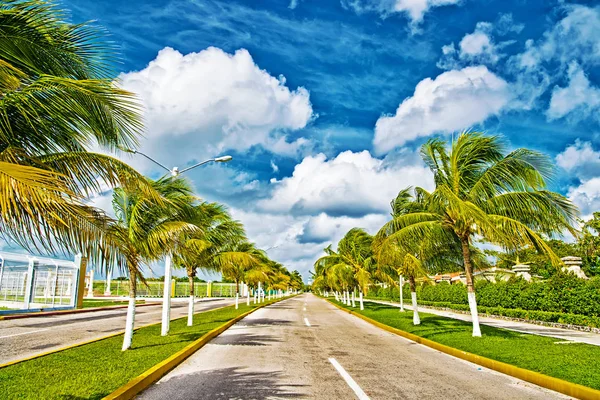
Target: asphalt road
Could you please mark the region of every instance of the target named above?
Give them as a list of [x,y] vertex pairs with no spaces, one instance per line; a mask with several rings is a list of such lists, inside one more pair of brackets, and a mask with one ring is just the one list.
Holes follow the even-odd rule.
[[[55,349],[105,336],[124,330],[127,310],[126,308],[112,310],[42,317],[28,318],[0,321],[0,364],[28,357]],[[162,304],[155,306],[136,307],[136,314],[135,327],[155,323],[161,321]],[[233,298],[224,300],[204,301],[197,302],[195,306],[195,313],[233,304]],[[172,301],[171,320],[187,315],[188,300],[184,302]]]
[[162,399],[284,399],[288,398],[339,399],[540,399],[568,398],[559,394],[452,357],[384,331],[337,309],[324,300],[308,294],[290,299],[256,311],[216,338],[138,397],[145,400]]

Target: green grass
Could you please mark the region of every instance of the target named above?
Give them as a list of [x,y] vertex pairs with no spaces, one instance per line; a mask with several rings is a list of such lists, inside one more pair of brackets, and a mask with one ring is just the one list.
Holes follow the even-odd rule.
[[[104,307],[122,305],[127,305],[129,301],[112,300],[84,299],[83,302],[83,308],[87,308]],[[136,304],[145,304],[145,301],[136,301]]]
[[365,301],[365,311],[338,304],[387,325],[451,347],[554,377],[600,390],[600,346],[577,343],[567,344],[558,344],[554,342],[565,342],[561,339],[545,337],[527,334],[481,325],[482,338],[471,337],[472,327],[470,322],[461,321],[420,312],[421,324],[415,327],[412,323],[412,311],[401,312],[395,307]]
[[134,333],[132,349],[121,352],[123,336],[118,336],[20,363],[0,369],[0,391],[2,399],[100,399],[213,329],[241,314],[256,307],[252,305],[248,306],[240,304],[239,310],[232,307],[195,314],[193,327],[187,327],[187,317],[171,321],[170,334],[163,338],[160,334],[160,324],[139,329]]

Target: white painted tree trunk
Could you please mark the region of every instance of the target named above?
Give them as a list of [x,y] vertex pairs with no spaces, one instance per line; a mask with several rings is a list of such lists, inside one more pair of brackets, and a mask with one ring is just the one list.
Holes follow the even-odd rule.
[[352,307],[356,307],[355,298],[355,292],[353,289],[351,301],[352,305]]
[[165,276],[164,281],[163,302],[162,313],[161,332],[161,336],[167,336],[170,328],[170,317],[171,295],[171,279],[172,275],[171,266],[171,254],[168,254],[165,259]]
[[412,305],[413,309],[413,323],[414,325],[418,325],[420,324],[420,320],[418,312],[417,297],[417,296],[416,292],[411,292]]
[[247,290],[247,304],[249,307],[250,303],[250,292],[251,291]]
[[194,306],[194,296],[192,295],[190,295],[189,300],[188,311],[188,315],[187,326],[193,326],[193,322]]
[[479,322],[477,307],[476,297],[475,292],[468,292],[468,298],[469,306],[472,318],[473,329],[472,336],[475,337],[481,337],[481,332]]
[[124,338],[122,349],[124,351],[130,348],[132,343],[132,337],[134,328],[135,314],[135,297],[130,297],[127,310],[126,323]]
[[239,307],[239,293],[236,293],[236,296],[235,309],[238,309]]
[[359,294],[360,308],[360,310],[364,310],[363,297],[363,293],[362,290]]
[[403,294],[403,279],[402,275],[400,275],[399,280],[399,295],[400,307],[400,311],[403,312],[405,311],[404,307]]

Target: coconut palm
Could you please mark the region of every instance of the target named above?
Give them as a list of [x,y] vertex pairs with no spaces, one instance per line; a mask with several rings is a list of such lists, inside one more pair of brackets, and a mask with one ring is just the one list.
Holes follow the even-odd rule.
[[[251,243],[244,240],[232,242],[228,244],[219,252],[214,257],[214,263],[218,266],[220,271],[224,278],[232,280],[235,284],[236,288],[236,309],[238,305],[239,289],[240,282],[248,282],[248,275],[253,269],[259,267],[261,263],[261,258],[265,255]],[[247,302],[249,303],[249,291]]]
[[[132,94],[119,88],[111,78],[116,47],[102,40],[102,31],[87,24],[71,24],[63,21],[67,18],[52,1],[33,0],[23,1],[7,0],[0,3],[0,188],[0,205],[2,214],[0,232],[26,248],[34,247],[51,252],[68,251],[109,255],[111,246],[101,241],[107,238],[102,233],[110,221],[102,212],[86,205],[83,199],[91,193],[100,191],[102,185],[131,187],[145,182],[139,174],[115,158],[87,152],[92,146],[112,150],[122,146],[135,146],[142,126],[138,104]],[[147,185],[146,194],[152,194]]]
[[[375,270],[375,261],[373,257],[372,242],[373,238],[361,228],[352,228],[340,241],[337,247],[337,251],[333,251],[330,246],[325,249],[326,255],[315,262],[315,270],[327,270],[327,274],[330,282],[340,279],[340,283],[343,287],[344,293],[351,287],[353,291],[356,286],[359,288],[360,304],[361,310],[364,309],[363,300],[363,295],[366,295]],[[348,268],[351,272],[350,277],[348,275]]]
[[175,265],[185,268],[190,287],[190,295],[188,311],[188,326],[192,326],[193,320],[195,296],[194,289],[194,278],[199,269],[215,272],[219,271],[220,266],[215,263],[215,256],[229,245],[245,239],[243,227],[238,221],[233,221],[222,205],[214,203],[201,203],[193,207],[194,218],[188,222],[197,226],[198,230],[190,234],[185,232],[178,241],[173,260]]
[[152,183],[153,187],[162,196],[162,201],[158,202],[153,198],[145,196],[142,192],[130,192],[122,188],[115,188],[112,202],[117,220],[109,226],[106,233],[117,248],[120,255],[117,266],[128,271],[130,284],[128,309],[126,323],[126,329],[122,349],[126,350],[131,347],[135,316],[135,302],[138,279],[145,282],[141,272],[142,265],[157,261],[169,253],[176,247],[177,241],[183,234],[192,234],[198,231],[198,227],[189,222],[193,216],[193,207],[189,207],[195,199],[188,184],[181,178],[174,179],[169,177]]
[[560,261],[543,239],[541,235],[552,235],[572,228],[577,212],[576,207],[562,195],[546,190],[546,184],[552,173],[552,164],[546,156],[538,152],[525,149],[518,149],[506,154],[499,137],[472,132],[460,133],[448,149],[444,141],[437,139],[430,140],[421,147],[421,156],[434,174],[435,190],[431,193],[421,188],[416,188],[417,198],[424,210],[406,213],[396,217],[381,229],[379,236],[384,237],[383,246],[394,246],[399,242],[413,254],[418,252],[422,243],[455,243],[461,252],[467,281],[469,304],[473,322],[473,336],[482,336],[479,326],[473,276],[473,245],[478,237],[512,250],[529,245],[548,255],[554,265],[560,265]]

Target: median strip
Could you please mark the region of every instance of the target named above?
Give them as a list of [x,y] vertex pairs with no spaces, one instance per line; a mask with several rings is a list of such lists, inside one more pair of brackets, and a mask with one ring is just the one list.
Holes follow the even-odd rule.
[[523,334],[486,326],[482,326],[483,338],[471,338],[471,323],[428,314],[421,313],[421,325],[416,326],[412,325],[412,312],[400,313],[396,307],[372,303],[365,304],[365,311],[355,311],[329,300],[336,307],[387,331],[453,356],[549,389],[580,399],[600,399],[600,376],[599,367],[600,349],[596,346],[584,344],[573,344],[568,346],[568,350],[561,346],[556,346],[552,338]]

